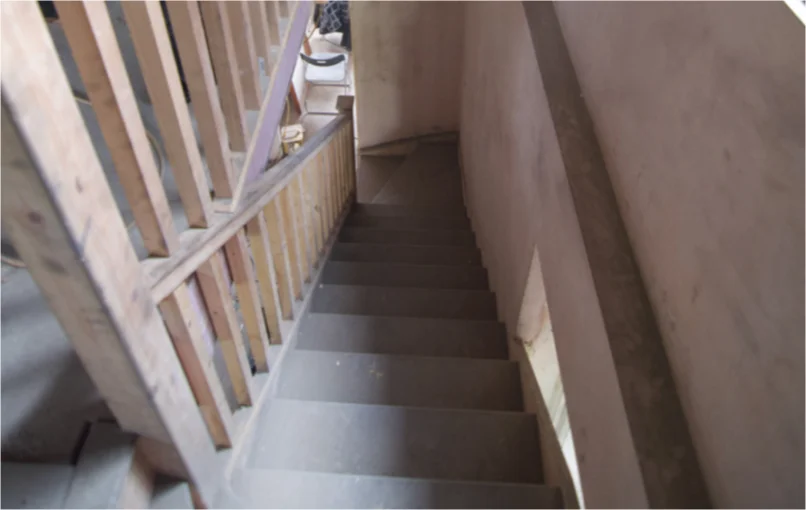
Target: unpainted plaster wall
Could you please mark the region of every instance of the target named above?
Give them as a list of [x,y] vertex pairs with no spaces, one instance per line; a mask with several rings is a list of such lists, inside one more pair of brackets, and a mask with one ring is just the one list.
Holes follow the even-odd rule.
[[[804,45],[804,27],[783,3],[624,3],[555,3],[557,13],[597,134],[616,196],[658,323],[712,502],[718,506],[802,506],[804,502]],[[643,504],[640,477],[629,439],[617,433],[626,424],[592,285],[576,217],[521,4],[474,3],[467,6],[462,82],[461,143],[466,199],[505,322],[515,332],[534,246],[538,251],[586,501],[591,506]]]
[[350,12],[353,35],[353,57],[355,61],[356,111],[359,146],[365,147],[409,137],[458,130],[459,88],[461,73],[462,37],[465,2],[390,2],[364,1],[351,3]]

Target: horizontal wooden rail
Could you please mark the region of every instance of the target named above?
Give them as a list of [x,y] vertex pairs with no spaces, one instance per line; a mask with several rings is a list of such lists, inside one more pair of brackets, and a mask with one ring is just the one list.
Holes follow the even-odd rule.
[[343,126],[350,125],[350,118],[341,114],[333,120],[304,144],[300,151],[284,159],[245,190],[242,200],[237,209],[230,213],[214,213],[209,227],[204,229],[188,229],[180,235],[180,247],[172,256],[165,258],[148,258],[141,263],[146,280],[152,290],[152,297],[157,301],[163,299],[182,283],[206,260],[219,249],[274,198],[306,164],[317,157],[321,151]]

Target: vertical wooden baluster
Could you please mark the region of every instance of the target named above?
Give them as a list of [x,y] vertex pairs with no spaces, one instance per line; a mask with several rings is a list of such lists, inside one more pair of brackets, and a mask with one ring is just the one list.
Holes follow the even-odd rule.
[[250,343],[250,348],[257,370],[263,372],[268,371],[268,336],[258,293],[255,271],[243,229],[225,243],[224,248],[235,285],[246,332]]
[[218,85],[230,146],[233,151],[246,152],[249,138],[246,122],[243,92],[239,77],[234,45],[225,1],[201,1],[200,6],[216,81]]
[[302,255],[299,236],[296,226],[297,222],[295,209],[293,206],[291,195],[291,183],[289,182],[279,193],[275,200],[278,204],[281,213],[283,230],[285,238],[287,258],[288,257],[291,285],[294,297],[301,300],[302,294],[302,266],[301,261]]
[[312,248],[310,236],[308,210],[306,202],[306,196],[304,182],[305,167],[300,169],[298,174],[289,184],[292,206],[296,214],[295,218],[295,222],[300,248],[300,261],[302,272],[303,282],[310,282],[312,258],[311,260]]
[[328,194],[330,198],[330,203],[331,207],[328,225],[328,237],[332,233],[337,217],[338,209],[336,188],[337,190],[336,176],[338,165],[337,141],[335,135],[331,140],[328,146]]
[[229,287],[226,280],[224,263],[219,250],[199,267],[196,274],[216,335],[220,343],[237,402],[241,405],[247,406],[252,404],[252,399],[250,382],[251,372],[247,358],[243,339],[234,307]]
[[206,177],[190,119],[190,114],[186,103],[163,15],[158,3],[139,1],[121,2],[133,43],[164,142],[166,151],[190,227],[208,227],[212,209],[211,200]]
[[339,217],[341,217],[346,201],[346,141],[345,139],[346,131],[344,127],[339,129],[337,146],[339,156],[338,159],[338,182],[339,204]]
[[329,156],[330,150],[329,141],[321,150],[322,156],[322,164],[319,169],[320,179],[320,193],[322,208],[322,229],[323,249],[327,244],[329,239],[331,211],[332,211],[330,194],[329,191],[330,187],[329,172],[329,168],[330,160]]
[[2,92],[2,201],[3,234],[9,237],[77,353],[85,369],[121,427],[169,446],[189,481],[198,486],[204,503],[212,504],[213,490],[221,476],[212,441],[159,313],[142,276],[141,269],[72,92],[50,34],[36,2],[0,2],[0,65],[0,88]]
[[318,171],[321,152],[319,152],[314,157],[306,169],[305,181],[309,199],[309,214],[311,222],[312,244],[312,263],[314,267],[318,267],[319,263],[319,255],[322,246],[321,235],[321,213],[319,193]]
[[180,361],[214,442],[218,447],[230,447],[232,443],[232,417],[221,382],[213,364],[212,351],[205,342],[197,314],[193,307],[189,290],[187,284],[183,283],[160,303],[159,307]]
[[271,51],[271,44],[270,30],[267,17],[267,6],[265,1],[248,1],[250,15],[255,42],[256,54],[264,59],[264,71],[266,76],[270,76],[273,65]]
[[181,60],[182,67],[196,117],[215,194],[219,198],[231,198],[234,187],[234,180],[229,143],[224,116],[213,71],[198,2],[175,1],[166,3],[171,20],[173,32]]
[[288,254],[288,248],[283,228],[282,214],[280,210],[277,196],[263,209],[273,259],[281,310],[283,318],[289,320],[293,319],[292,287],[291,278],[291,273]]
[[259,110],[261,105],[262,95],[259,78],[257,55],[255,50],[254,39],[247,2],[239,0],[229,0],[227,4],[231,33],[233,38],[236,59],[241,81],[245,105],[248,109]]
[[86,87],[89,98],[121,184],[148,253],[153,256],[166,256],[179,248],[179,241],[166,196],[124,64],[108,11],[104,3],[84,2],[58,2],[56,6],[75,61]]
[[277,2],[272,0],[270,0],[266,3],[267,25],[268,23],[270,42],[272,46],[281,46],[281,37],[279,21],[280,17]]
[[279,295],[277,282],[275,277],[274,262],[269,242],[268,231],[263,213],[259,212],[256,216],[247,223],[246,229],[254,259],[260,292],[269,331],[271,344],[282,344],[282,334],[280,324],[281,312],[279,308]]

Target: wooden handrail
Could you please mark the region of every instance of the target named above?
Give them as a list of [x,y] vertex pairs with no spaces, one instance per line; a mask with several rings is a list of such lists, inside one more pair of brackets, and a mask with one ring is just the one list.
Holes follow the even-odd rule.
[[194,273],[197,268],[217,251],[283,189],[288,182],[332,139],[343,125],[350,122],[348,115],[340,114],[304,144],[299,151],[284,159],[272,168],[246,189],[236,210],[230,213],[214,213],[209,227],[204,229],[188,229],[180,235],[180,247],[172,256],[165,258],[146,258],[141,264],[147,284],[151,289],[153,298],[157,303],[163,299]]

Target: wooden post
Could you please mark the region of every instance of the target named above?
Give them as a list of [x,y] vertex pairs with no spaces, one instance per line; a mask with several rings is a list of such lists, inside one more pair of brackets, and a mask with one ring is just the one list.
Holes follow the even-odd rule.
[[75,61],[80,73],[122,186],[147,250],[151,256],[166,256],[179,249],[179,241],[164,188],[147,139],[145,130],[106,6],[102,3],[90,2],[57,2],[57,9]]
[[242,86],[238,74],[237,63],[229,19],[225,2],[215,1],[201,1],[200,5],[206,33],[213,67],[220,94],[222,107],[229,137],[230,146],[233,151],[246,152],[249,138],[245,115],[245,110]]
[[231,296],[224,272],[225,268],[223,259],[220,250],[201,265],[196,273],[212,324],[222,348],[226,365],[238,403],[245,406],[252,404],[251,385],[251,373],[245,350],[244,344]]
[[213,362],[212,351],[205,341],[197,313],[193,306],[191,295],[188,285],[184,283],[160,303],[159,307],[182,365],[205,420],[210,434],[218,447],[231,447],[233,434],[232,416],[225,394]]
[[186,104],[164,17],[158,3],[143,1],[129,1],[121,3],[138,59],[154,109],[179,193],[190,226],[204,228],[209,226],[212,204],[204,169],[192,127],[189,111]]
[[212,505],[213,491],[221,477],[212,442],[155,303],[142,278],[140,266],[67,81],[47,27],[36,3],[0,3],[2,63],[0,90],[2,94],[2,224],[75,349],[84,366],[122,428],[172,446],[190,481],[199,488],[205,502]]
[[268,335],[258,293],[255,271],[246,240],[244,231],[240,230],[237,234],[227,241],[224,247],[233,281],[235,285],[246,332],[249,339],[251,351],[257,370],[263,372],[268,371],[268,348],[269,344]]
[[262,94],[259,81],[258,63],[249,11],[247,2],[239,0],[231,0],[227,2],[231,33],[233,38],[238,69],[244,94],[244,99],[246,107],[253,110],[259,110],[261,106]]
[[255,269],[257,274],[259,287],[270,336],[270,341],[273,345],[282,343],[282,334],[280,324],[279,294],[274,269],[274,261],[269,243],[266,223],[262,212],[260,212],[248,222],[246,228],[255,262]]
[[281,311],[284,319],[293,320],[292,286],[291,275],[286,238],[283,227],[282,214],[280,210],[277,196],[263,208],[265,218],[270,246],[273,258]]
[[172,26],[182,65],[197,121],[216,198],[232,198],[234,186],[234,180],[229,142],[217,86],[211,63],[198,3],[194,1],[166,2],[172,22]]
[[266,76],[270,76],[273,65],[271,54],[271,39],[266,10],[267,6],[265,1],[249,1],[249,7],[250,19],[252,26],[256,51],[257,55],[264,59],[265,71]]

